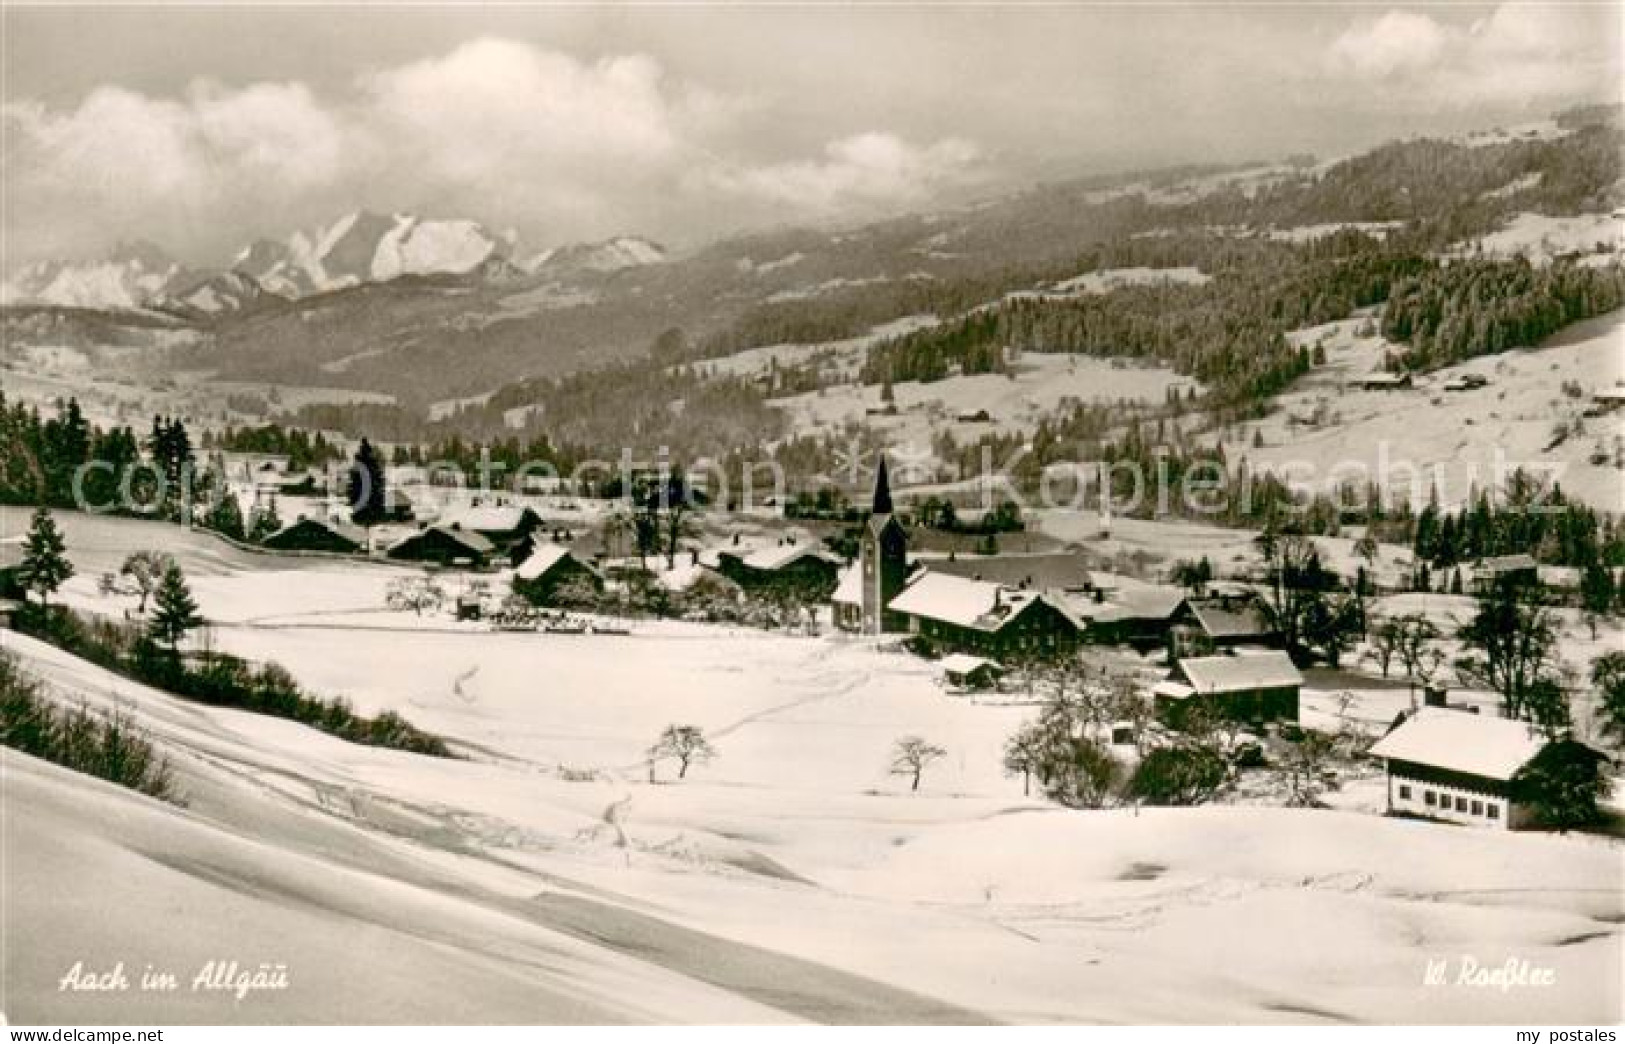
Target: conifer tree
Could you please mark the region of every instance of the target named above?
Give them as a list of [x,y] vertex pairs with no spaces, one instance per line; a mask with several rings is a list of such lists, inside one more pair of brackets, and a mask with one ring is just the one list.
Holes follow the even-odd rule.
[[40,507],[34,513],[26,539],[20,571],[25,589],[38,595],[42,606],[47,605],[49,596],[60,588],[63,583],[74,574],[74,568],[65,556],[65,541],[52,516],[46,508]]
[[178,653],[178,646],[188,632],[205,622],[198,612],[198,606],[190,591],[180,567],[171,560],[156,591],[154,614],[149,626],[149,636],[157,643],[168,646],[172,653]]

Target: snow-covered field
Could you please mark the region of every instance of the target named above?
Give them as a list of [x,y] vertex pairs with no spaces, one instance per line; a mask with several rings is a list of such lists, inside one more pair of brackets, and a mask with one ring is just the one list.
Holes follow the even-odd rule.
[[[1044,418],[1069,401],[1085,403],[1162,403],[1170,388],[1184,394],[1198,383],[1167,368],[1129,360],[1028,352],[1013,363],[1011,375],[984,374],[952,377],[930,383],[902,382],[893,385],[896,414],[870,414],[881,407],[880,385],[842,385],[773,401],[788,413],[793,430],[801,434],[837,428],[850,421],[882,431],[890,446],[929,449],[934,433],[949,429],[966,442],[989,431],[1030,432]],[[986,410],[988,421],[961,419]]]
[[[678,624],[642,625],[629,637],[508,634],[379,608],[393,568],[247,555],[170,527],[61,516],[80,573],[62,593],[67,603],[114,612],[93,578],[125,549],[159,545],[182,556],[218,648],[283,663],[312,688],[444,733],[469,756],[452,762],[351,745],[287,722],[176,701],[7,632],[3,641],[62,698],[127,708],[175,760],[188,806],[179,810],[4,752],[7,1013],[15,1021],[372,1021],[1447,1022],[1614,1021],[1621,1013],[1622,849],[1603,840],[1494,834],[1379,818],[1380,792],[1357,787],[1328,812],[1246,807],[1072,813],[1030,799],[999,769],[1002,740],[1033,708],[945,696],[929,665],[861,639],[792,637]],[[156,966],[184,973],[180,992],[64,996],[56,981],[78,959],[91,968]],[[1498,966],[1513,957],[1556,970],[1555,987],[1512,991],[1422,983],[1430,959]],[[721,753],[677,783],[667,763],[651,785],[642,751],[667,722],[702,724]],[[185,988],[204,961],[286,964],[290,988],[235,999]],[[917,732],[949,750],[914,794],[886,769],[891,742]],[[1331,693],[1309,692],[1306,707],[1328,715]]]
[[[1419,503],[1426,501],[1429,475],[1437,474],[1440,504],[1460,504],[1472,491],[1492,488],[1519,466],[1558,482],[1566,495],[1614,512],[1625,502],[1625,475],[1616,464],[1621,432],[1617,417],[1583,417],[1592,393],[1625,377],[1625,315],[1615,313],[1573,326],[1541,348],[1481,357],[1420,377],[1412,390],[1366,391],[1355,385],[1364,374],[1379,370],[1385,345],[1378,336],[1360,336],[1362,319],[1344,320],[1297,334],[1305,344],[1324,339],[1328,361],[1279,397],[1270,416],[1245,432],[1262,431],[1263,446],[1244,440],[1226,444],[1232,460],[1244,456],[1251,465],[1324,490],[1342,479],[1389,476],[1389,487],[1409,494],[1414,476],[1421,475]],[[1462,374],[1479,374],[1489,380],[1485,388],[1446,392],[1443,385]],[[1571,426],[1562,439],[1555,437],[1559,424]]]
[[1625,250],[1625,220],[1618,214],[1596,213],[1562,217],[1525,212],[1517,214],[1506,226],[1484,237],[1452,248],[1451,256],[1483,256],[1493,258],[1525,257],[1536,264],[1549,263],[1554,257],[1579,255],[1591,263],[1606,263],[1618,261]]

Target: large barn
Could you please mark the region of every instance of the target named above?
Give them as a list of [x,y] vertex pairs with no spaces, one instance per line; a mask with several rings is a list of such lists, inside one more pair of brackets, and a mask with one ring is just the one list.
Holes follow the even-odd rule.
[[1077,624],[1043,594],[1011,589],[996,583],[924,571],[887,607],[907,620],[908,630],[943,650],[973,654],[1008,662],[1054,658],[1075,651],[1082,639]]

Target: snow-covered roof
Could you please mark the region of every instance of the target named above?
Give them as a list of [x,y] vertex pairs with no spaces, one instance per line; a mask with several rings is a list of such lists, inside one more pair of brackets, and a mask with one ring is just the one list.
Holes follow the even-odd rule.
[[1177,588],[1147,586],[1122,590],[1098,602],[1088,596],[1076,596],[1065,599],[1065,608],[1075,617],[1094,623],[1109,623],[1127,620],[1166,620],[1173,616],[1185,599],[1185,593]]
[[833,603],[854,605],[861,604],[862,596],[862,577],[860,564],[854,563],[839,572],[837,585],[831,597]]
[[314,526],[324,529],[360,546],[365,546],[368,541],[366,532],[360,527],[330,519],[307,517],[298,519],[272,534],[267,540],[270,541],[303,526]]
[[1153,686],[1152,692],[1154,696],[1173,699],[1185,699],[1194,695],[1194,691],[1189,685],[1169,679],[1164,679]]
[[453,528],[443,525],[437,525],[408,535],[390,547],[390,552],[414,540],[421,539],[431,532],[437,532],[461,544],[472,552],[482,555],[491,553],[495,548],[490,541],[475,531]]
[[1371,748],[1371,753],[1380,757],[1412,762],[1501,781],[1509,780],[1545,746],[1546,740],[1536,728],[1522,721],[1476,714],[1446,708],[1424,707]]
[[1276,650],[1242,652],[1236,655],[1182,658],[1179,663],[1178,669],[1192,689],[1199,694],[1207,694],[1302,685],[1303,677],[1287,655]]
[[1484,558],[1473,567],[1473,575],[1486,576],[1507,572],[1537,569],[1537,563],[1530,554],[1515,554]]
[[1036,590],[1082,590],[1091,586],[1091,575],[1084,556],[1076,552],[1043,552],[960,556],[952,559],[920,557],[917,561],[930,571],[1002,584],[1009,587]]
[[469,507],[441,519],[441,524],[482,533],[513,531],[520,528],[529,509],[522,506],[486,506]]
[[978,670],[989,668],[996,670],[1002,670],[1001,666],[994,661],[985,658],[962,653],[954,653],[943,657],[938,663],[946,673],[960,675],[969,674]]
[[551,543],[545,543],[536,547],[515,570],[515,578],[523,580],[534,580],[544,575],[570,554],[569,548]]
[[1235,638],[1270,635],[1276,632],[1257,600],[1250,597],[1239,604],[1223,601],[1191,600],[1189,605],[1200,626],[1211,638]]
[[924,571],[887,606],[893,611],[985,631],[997,631],[1041,598],[1032,592],[1014,591],[995,583]]
[[768,571],[784,568],[808,556],[833,563],[833,558],[814,546],[805,544],[782,544],[774,546],[760,548],[740,556],[741,563],[749,568]]

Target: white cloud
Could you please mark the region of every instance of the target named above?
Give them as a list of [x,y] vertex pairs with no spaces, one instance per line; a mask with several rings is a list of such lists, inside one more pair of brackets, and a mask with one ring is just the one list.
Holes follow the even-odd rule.
[[1323,67],[1329,75],[1363,84],[1386,103],[1398,102],[1409,106],[1545,105],[1571,96],[1592,94],[1618,76],[1618,17],[1599,23],[1596,12],[1546,5],[1504,3],[1485,18],[1466,26],[1441,21],[1431,15],[1396,9],[1350,26],[1325,49]]
[[[683,117],[680,102],[664,87],[661,67],[645,55],[611,57],[590,66],[570,56],[497,39],[482,39],[463,45],[445,56],[365,77],[369,121],[379,133],[401,140],[431,165],[431,174],[459,180],[518,173],[521,164],[574,167],[585,164],[662,162],[680,147]],[[546,167],[529,173],[547,177]]]
[[194,82],[177,97],[156,97],[109,85],[92,90],[77,106],[57,111],[24,99],[0,106],[8,141],[4,163],[13,263],[27,255],[97,253],[111,236],[146,236],[181,251],[227,256],[250,234],[274,234],[358,206],[417,209],[523,227],[534,247],[565,237],[637,230],[672,214],[760,213],[771,203],[776,218],[825,214],[847,205],[874,207],[918,201],[936,187],[958,183],[979,158],[975,146],[955,138],[917,146],[889,133],[864,133],[831,142],[817,159],[764,164],[754,158],[746,117],[761,115],[759,98],[722,93],[673,77],[655,59],[635,53],[591,61],[522,43],[485,36],[437,57],[362,74],[343,97],[319,97],[304,84]]
[[974,144],[960,138],[947,138],[925,146],[914,145],[892,134],[872,131],[830,142],[820,160],[788,162],[741,168],[722,168],[711,173],[712,180],[726,189],[812,213],[829,213],[845,208],[918,202],[937,189],[962,185],[977,178],[982,157]]
[[1335,66],[1356,76],[1378,78],[1412,73],[1432,67],[1449,44],[1447,30],[1428,15],[1395,10],[1388,12],[1375,21],[1349,28],[1331,45],[1330,56]]

